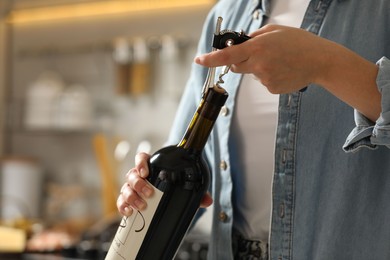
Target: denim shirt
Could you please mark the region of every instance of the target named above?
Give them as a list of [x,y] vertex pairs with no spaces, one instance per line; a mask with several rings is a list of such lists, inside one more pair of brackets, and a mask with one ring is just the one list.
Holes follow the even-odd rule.
[[[390,57],[390,0],[311,0],[303,20],[302,28],[343,45],[378,65],[377,86],[382,95],[382,112],[377,122],[372,122],[319,86],[309,85],[306,91],[280,95],[279,112],[275,151],[275,167],[272,191],[272,220],[270,236],[270,260],[345,260],[390,259],[390,61],[385,57]],[[236,168],[235,141],[230,134],[230,129],[235,102],[235,96],[241,80],[241,74],[230,73],[224,77],[223,86],[229,94],[229,98],[218,119],[205,149],[205,155],[212,171],[212,183],[211,187],[214,205],[209,259],[232,259],[231,240],[233,217],[231,193],[233,189],[232,176],[240,172]],[[217,16],[223,16],[222,28],[251,32],[262,26],[269,12],[269,1],[221,0],[214,7],[207,18],[198,48],[199,54],[209,52]],[[185,89],[169,139],[169,143],[178,143],[201,98],[201,91],[207,71],[204,67],[193,64],[191,76]]]

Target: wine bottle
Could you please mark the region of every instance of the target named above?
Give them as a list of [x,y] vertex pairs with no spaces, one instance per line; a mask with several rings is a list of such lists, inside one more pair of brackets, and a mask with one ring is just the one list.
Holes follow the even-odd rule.
[[129,259],[150,260],[169,260],[173,259],[198,209],[201,201],[209,186],[210,172],[202,154],[204,148],[221,108],[225,103],[228,96],[227,92],[217,84],[205,92],[195,113],[181,141],[176,145],[163,148],[154,153],[149,160],[149,175],[147,180],[155,187],[154,198],[147,200],[148,206],[146,210],[134,212],[131,217],[123,217],[120,225],[105,260]]

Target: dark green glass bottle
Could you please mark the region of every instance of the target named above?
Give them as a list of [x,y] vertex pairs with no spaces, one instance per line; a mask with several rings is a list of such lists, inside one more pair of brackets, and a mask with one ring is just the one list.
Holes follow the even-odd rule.
[[[120,259],[167,260],[173,259],[199,207],[201,200],[209,187],[210,171],[202,155],[202,152],[222,107],[225,103],[228,95],[224,89],[216,85],[204,94],[196,111],[181,141],[175,146],[170,146],[160,149],[151,156],[149,163],[150,174],[147,179],[156,189],[162,192],[161,198],[150,222],[140,226],[147,230],[145,236],[137,239],[143,240],[139,248],[133,249],[131,258],[127,258],[125,250],[120,249],[133,241],[126,241],[123,245],[115,240],[111,246],[110,251],[117,251],[117,258],[113,258],[114,253],[110,252],[106,260]],[[122,221],[124,226],[130,224]],[[142,211],[137,213],[142,215]],[[133,250],[138,250],[136,254]]]

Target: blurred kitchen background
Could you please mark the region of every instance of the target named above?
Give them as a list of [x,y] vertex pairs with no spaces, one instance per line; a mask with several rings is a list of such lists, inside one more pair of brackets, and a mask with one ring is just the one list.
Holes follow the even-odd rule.
[[[194,57],[203,22],[215,0],[0,0],[0,217],[0,259],[80,259],[102,259],[117,228],[119,216],[116,211],[115,201],[126,173],[133,165],[135,153],[139,151],[152,152],[163,146],[169,130]],[[205,259],[210,221],[208,213],[187,237],[178,254],[176,259]]]

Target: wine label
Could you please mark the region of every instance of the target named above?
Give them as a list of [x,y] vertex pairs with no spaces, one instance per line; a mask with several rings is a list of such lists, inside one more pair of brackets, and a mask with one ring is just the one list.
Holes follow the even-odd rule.
[[164,193],[151,185],[154,189],[153,196],[147,199],[147,208],[142,211],[134,211],[130,217],[123,217],[120,224],[109,250],[106,256],[105,260],[135,260],[144,239],[153,217],[156,210],[163,194]]

